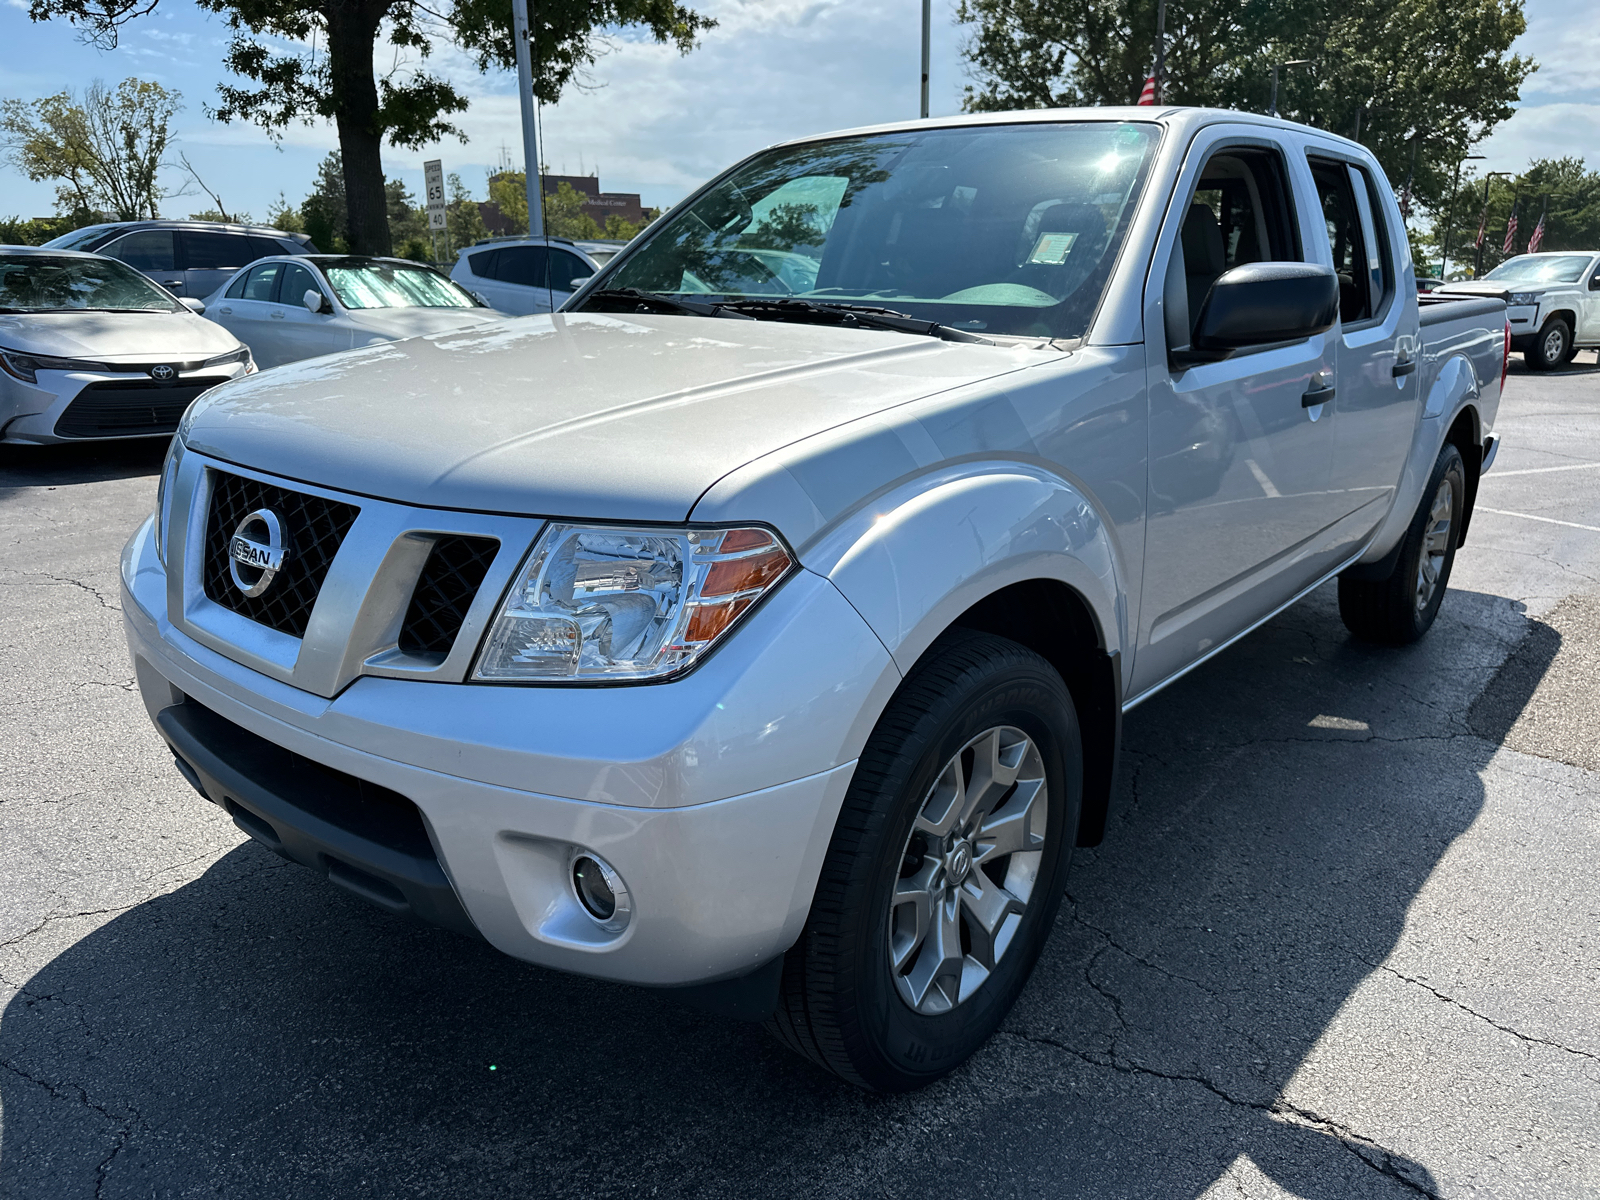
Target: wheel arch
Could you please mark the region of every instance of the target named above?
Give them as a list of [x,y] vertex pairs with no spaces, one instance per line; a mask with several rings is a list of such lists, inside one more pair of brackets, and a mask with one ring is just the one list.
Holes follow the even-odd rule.
[[1464,545],[1470,525],[1481,475],[1483,453],[1480,415],[1475,405],[1468,402],[1455,416],[1444,438],[1444,443],[1455,445],[1466,467],[1466,489],[1461,526],[1457,546]]

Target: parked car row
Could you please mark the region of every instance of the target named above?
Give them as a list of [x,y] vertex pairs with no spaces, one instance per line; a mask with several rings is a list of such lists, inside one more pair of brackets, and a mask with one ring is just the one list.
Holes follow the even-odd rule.
[[1551,370],[1566,365],[1580,348],[1600,348],[1600,253],[1593,251],[1547,252],[1514,256],[1487,273],[1481,280],[1450,283],[1439,289],[1440,294],[1502,296],[1506,299],[1512,349],[1523,354],[1526,365],[1533,370]]

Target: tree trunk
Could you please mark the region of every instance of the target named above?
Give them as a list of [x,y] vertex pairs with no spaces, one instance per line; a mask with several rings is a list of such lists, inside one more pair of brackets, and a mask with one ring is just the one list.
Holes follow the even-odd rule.
[[327,7],[329,64],[336,121],[342,157],[347,213],[347,235],[350,253],[387,256],[392,250],[388,221],[381,154],[382,132],[378,124],[379,102],[373,67],[374,41],[387,0],[330,0]]

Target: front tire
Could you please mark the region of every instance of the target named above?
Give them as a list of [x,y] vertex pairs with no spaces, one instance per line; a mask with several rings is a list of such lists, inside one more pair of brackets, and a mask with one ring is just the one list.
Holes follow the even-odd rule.
[[883,714],[858,764],[823,867],[806,928],[785,959],[779,1007],[768,1025],[783,1043],[854,1085],[895,1093],[923,1086],[953,1071],[995,1031],[1021,992],[1054,922],[1076,833],[1082,791],[1082,749],[1075,708],[1062,678],[1046,660],[1016,642],[958,629],[941,638],[911,673]]
[[1391,575],[1383,580],[1362,580],[1340,575],[1338,586],[1339,613],[1348,630],[1361,640],[1390,645],[1407,645],[1420,639],[1432,625],[1444,597],[1459,539],[1466,492],[1464,463],[1456,446],[1448,444],[1442,449]]
[[1546,371],[1557,369],[1567,363],[1574,353],[1572,328],[1561,317],[1552,317],[1545,324],[1524,356],[1525,363],[1531,370]]

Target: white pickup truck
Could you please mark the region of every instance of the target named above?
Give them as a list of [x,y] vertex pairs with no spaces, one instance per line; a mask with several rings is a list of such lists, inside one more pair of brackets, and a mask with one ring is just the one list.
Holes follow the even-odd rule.
[[666,989],[768,1022],[792,1048],[860,1086],[897,1091],[938,1079],[972,1053],[1004,1018],[1050,934],[1073,849],[1103,836],[1124,713],[1331,578],[1355,636],[1399,644],[1422,637],[1438,611],[1493,441],[1509,336],[1499,298],[1418,302],[1400,212],[1370,153],[1326,132],[1235,112],[1130,108],[1010,113],[913,123],[802,139],[759,152],[706,185],[605,266],[560,312],[355,350],[222,385],[192,405],[163,470],[156,514],[130,540],[121,563],[127,636],[144,702],[187,780],[259,842],[394,913],[415,915],[551,968]]
[[1600,348],[1600,251],[1550,252],[1518,255],[1500,264],[1479,280],[1444,285],[1434,294],[1442,296],[1498,296],[1506,299],[1512,349],[1523,354],[1526,365],[1533,370],[1555,370],[1567,364],[1578,349]]

